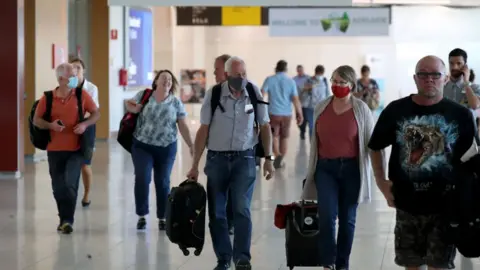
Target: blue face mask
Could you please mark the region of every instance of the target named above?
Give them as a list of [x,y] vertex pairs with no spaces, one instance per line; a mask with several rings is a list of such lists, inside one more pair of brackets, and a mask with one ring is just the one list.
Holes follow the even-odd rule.
[[68,82],[67,86],[72,89],[77,87],[78,83],[78,77],[74,76],[73,76],[69,78],[69,82]]
[[319,81],[323,80],[323,76],[322,75],[318,75],[317,74],[316,79]]

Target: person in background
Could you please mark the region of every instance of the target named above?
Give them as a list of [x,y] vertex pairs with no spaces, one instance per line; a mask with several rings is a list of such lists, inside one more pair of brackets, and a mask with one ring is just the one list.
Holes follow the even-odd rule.
[[364,64],[361,68],[361,78],[357,82],[357,89],[354,95],[358,98],[362,99],[369,107],[372,111],[377,109],[379,107],[380,103],[379,87],[377,82],[373,79],[370,78],[370,67]]
[[314,123],[314,109],[317,104],[322,100],[330,96],[329,86],[327,80],[324,75],[325,71],[324,67],[322,65],[318,65],[315,69],[315,76],[311,77],[307,82],[304,87],[299,93],[302,106],[302,111],[304,119],[303,123],[300,126],[300,137],[303,141],[305,138],[305,134],[307,125],[308,125],[310,138],[312,137]]
[[[86,80],[84,76],[85,70],[85,64],[83,60],[79,58],[74,58],[70,61],[77,75],[78,79],[78,84],[77,88],[84,89],[92,98],[98,108],[99,108],[98,89],[96,85]],[[84,193],[83,198],[81,202],[83,207],[88,207],[91,203],[89,196],[93,175],[91,165],[92,159],[88,160],[85,160],[82,169],[82,177],[84,188]],[[96,130],[96,124],[91,127]],[[85,118],[89,116],[87,111]],[[94,131],[92,136],[95,136],[95,131]],[[91,141],[96,140],[93,137]]]
[[294,80],[287,76],[287,62],[281,59],[277,64],[275,70],[275,75],[267,77],[262,86],[262,93],[267,93],[269,102],[268,110],[270,115],[270,124],[274,131],[273,149],[275,156],[274,167],[279,168],[284,167],[283,160],[288,148],[288,140],[292,115],[292,108],[291,104],[293,103],[295,108],[296,114],[297,125],[301,125],[303,122],[303,117],[301,105],[298,95],[297,86]]
[[305,74],[304,69],[305,68],[301,65],[297,65],[296,69],[297,73],[297,75],[293,77],[293,81],[294,80],[297,87],[297,90],[299,94],[303,89],[310,77],[309,75]]
[[[389,206],[396,208],[395,241],[395,264],[410,270],[426,269],[433,270],[455,269],[456,247],[449,243],[447,233],[448,219],[445,215],[449,206],[449,198],[458,180],[461,163],[467,161],[473,151],[476,155],[478,147],[475,140],[475,129],[473,116],[468,109],[444,97],[443,93],[448,77],[445,64],[438,56],[426,56],[417,62],[414,78],[418,93],[392,102],[381,112],[369,143],[373,168],[377,186],[383,194]],[[388,167],[388,179],[386,173],[385,148],[392,146]]]
[[472,70],[470,70],[467,64],[468,57],[467,52],[459,48],[456,48],[449,53],[450,80],[445,84],[444,93],[443,91],[444,96],[470,109],[474,116],[478,128],[480,123],[479,119],[480,115],[480,87],[478,84],[474,84],[472,78]]
[[456,48],[449,53],[450,80],[445,85],[443,96],[463,105],[472,110],[477,110],[480,106],[480,86],[471,82],[471,71],[467,64],[468,57],[466,51],[459,48]]
[[[251,270],[251,247],[252,225],[250,208],[256,179],[255,152],[254,148],[258,141],[258,134],[253,126],[255,117],[249,96],[246,90],[246,85],[250,83],[246,78],[246,70],[245,63],[241,58],[233,56],[224,64],[227,75],[227,81],[222,83],[220,104],[226,111],[217,108],[212,117],[212,89],[208,90],[201,109],[200,126],[196,135],[194,156],[191,168],[187,175],[189,179],[198,180],[199,171],[198,166],[205,147],[208,149],[204,171],[207,177],[207,185],[209,224],[213,248],[217,258],[217,265],[214,270],[229,270],[232,259],[236,270]],[[264,174],[268,180],[272,177],[273,169],[271,150],[271,130],[266,105],[259,103],[257,109],[257,119],[260,130],[260,134],[266,156],[263,166]],[[229,236],[226,215],[226,205],[229,190],[232,197],[232,203],[234,214],[234,243],[233,247]],[[260,92],[257,87],[253,85],[259,101],[263,100]]]
[[[325,269],[332,269],[345,270],[349,269],[349,260],[353,243],[358,203],[365,201],[369,202],[371,198],[371,166],[368,145],[369,140],[374,127],[374,121],[372,113],[366,104],[351,94],[355,91],[356,83],[356,75],[354,69],[349,66],[340,66],[334,71],[331,79],[333,96],[325,99],[316,105],[314,118],[315,122],[315,134],[311,141],[310,156],[307,176],[303,192],[303,200],[318,200],[318,216],[319,232],[318,237],[320,254],[318,254],[320,263]],[[338,237],[335,237],[336,230],[335,225],[338,216]]]
[[193,145],[186,119],[186,113],[184,105],[174,94],[178,87],[177,80],[170,70],[160,70],[154,79],[152,85],[153,93],[144,106],[140,104],[144,91],[140,91],[133,99],[126,101],[126,108],[129,112],[140,114],[133,136],[132,157],[135,173],[135,183],[134,188],[136,213],[139,217],[137,224],[137,229],[142,230],[146,228],[147,222],[145,217],[149,212],[149,187],[152,179],[151,175],[153,168],[156,194],[156,205],[159,230],[166,230],[165,214],[167,201],[170,190],[170,177],[176,156],[177,150],[177,128],[190,150],[190,154],[193,155]]
[[78,101],[75,92],[78,85],[78,78],[72,65],[67,63],[59,65],[56,69],[56,76],[58,83],[58,87],[53,90],[53,99],[51,111],[51,116],[52,122],[44,121],[43,116],[46,111],[46,99],[44,95],[40,99],[36,109],[33,121],[34,125],[41,129],[49,129],[51,139],[47,147],[48,163],[54,197],[56,201],[60,222],[56,230],[66,234],[73,232],[74,217],[76,208],[81,168],[84,163],[83,155],[79,152],[80,146],[80,137],[84,132],[86,128],[95,124],[98,120],[100,116],[99,110],[90,95],[83,89],[81,102],[83,107],[84,113],[88,112],[90,116],[84,121],[79,123]]
[[[215,79],[217,84],[221,84],[227,80],[227,75],[225,71],[225,65],[226,61],[231,57],[227,54],[223,54],[215,59],[214,67],[214,71]],[[229,230],[229,234],[232,235],[234,234],[233,223],[233,213],[232,198],[231,191],[229,191],[228,194],[226,210],[227,216],[227,221]]]

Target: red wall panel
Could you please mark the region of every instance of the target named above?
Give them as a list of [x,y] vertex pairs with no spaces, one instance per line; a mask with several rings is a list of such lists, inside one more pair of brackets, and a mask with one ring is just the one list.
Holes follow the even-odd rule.
[[2,0],[2,7],[0,10],[0,33],[2,33],[2,39],[0,43],[0,80],[2,83],[0,93],[0,139],[1,143],[0,160],[0,172],[13,172],[22,171],[23,167],[23,132],[23,116],[24,112],[23,108],[24,82],[24,16],[23,18],[24,9],[23,0]]

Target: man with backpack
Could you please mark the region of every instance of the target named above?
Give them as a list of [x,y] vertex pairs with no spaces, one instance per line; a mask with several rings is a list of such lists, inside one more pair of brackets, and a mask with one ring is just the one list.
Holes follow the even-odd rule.
[[330,96],[328,81],[324,75],[325,69],[322,65],[315,66],[315,75],[309,78],[304,86],[299,93],[302,106],[302,111],[304,119],[303,123],[299,126],[300,128],[300,137],[303,141],[305,138],[305,134],[307,125],[308,123],[310,139],[311,138],[314,126],[314,110],[316,105],[322,100]]
[[[88,93],[84,90],[76,90],[78,83],[78,79],[71,64],[65,63],[60,65],[56,69],[56,75],[59,86],[54,90],[45,92],[36,105],[35,113],[33,119],[33,123],[39,130],[49,130],[49,141],[46,147],[48,158],[49,170],[52,181],[52,187],[58,210],[60,222],[56,230],[66,234],[72,233],[73,229],[74,216],[77,200],[81,168],[84,162],[85,156],[81,150],[81,137],[88,127],[95,124],[101,116],[95,103]],[[91,115],[81,123],[80,121],[87,112]],[[82,111],[81,115],[78,113]]]
[[[209,224],[213,247],[217,258],[217,265],[214,270],[229,270],[232,259],[237,270],[251,270],[250,262],[251,256],[250,251],[252,231],[250,208],[256,177],[255,155],[260,133],[265,154],[264,173],[267,179],[271,179],[273,172],[273,157],[271,153],[271,132],[267,107],[258,88],[246,80],[245,62],[237,57],[230,57],[225,64],[225,70],[227,74],[227,81],[217,85],[207,92],[201,110],[201,125],[196,135],[194,155],[192,167],[187,175],[188,179],[197,180],[199,172],[198,167],[204,148],[208,148],[204,172],[207,176],[207,189],[209,213]],[[235,245],[233,249],[229,236],[226,215],[227,193],[231,189],[234,218],[234,229]]]

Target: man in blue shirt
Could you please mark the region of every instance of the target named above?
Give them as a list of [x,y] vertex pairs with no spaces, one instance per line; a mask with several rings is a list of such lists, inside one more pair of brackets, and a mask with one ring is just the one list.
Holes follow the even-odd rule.
[[304,69],[302,65],[298,65],[297,68],[297,75],[292,79],[295,81],[297,88],[298,94],[302,90],[310,77],[309,75],[305,74]]
[[262,92],[268,94],[269,103],[268,110],[270,117],[270,124],[273,130],[273,134],[274,138],[273,143],[273,151],[275,156],[274,167],[279,168],[283,167],[283,158],[287,151],[287,146],[292,114],[292,103],[294,104],[296,115],[297,125],[300,125],[303,121],[303,116],[300,101],[298,95],[297,86],[294,80],[287,75],[287,62],[281,59],[277,64],[275,70],[276,74],[271,76],[267,77],[262,87]]

